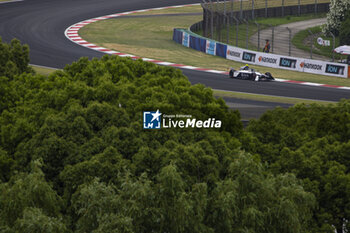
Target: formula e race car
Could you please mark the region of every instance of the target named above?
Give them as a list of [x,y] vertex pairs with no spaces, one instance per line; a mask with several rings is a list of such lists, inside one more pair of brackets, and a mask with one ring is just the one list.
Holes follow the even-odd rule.
[[246,65],[237,70],[230,68],[229,75],[230,78],[234,78],[239,79],[257,81],[270,81],[274,80],[274,79],[271,74],[272,73],[267,72],[264,74],[260,73],[255,70],[248,67],[250,66]]

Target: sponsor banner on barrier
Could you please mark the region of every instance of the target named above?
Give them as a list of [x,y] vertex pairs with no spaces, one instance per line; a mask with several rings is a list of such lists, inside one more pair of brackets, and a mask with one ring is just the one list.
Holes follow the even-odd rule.
[[345,64],[329,62],[314,60],[308,59],[304,59],[300,65],[301,68],[303,68],[302,71],[304,72],[318,74],[326,75],[330,76],[345,77],[345,79],[348,75],[347,65]]
[[226,58],[227,49],[227,45],[226,44],[216,43],[216,55],[219,56]]
[[206,40],[202,38],[197,38],[191,35],[190,38],[190,47],[194,49],[202,52],[206,52]]
[[279,61],[279,68],[287,69],[292,70],[303,71],[303,67],[300,65],[303,63],[304,59],[291,57],[285,56],[280,56]]
[[200,41],[200,51],[204,52],[205,54],[206,50],[206,39],[201,38]]
[[215,41],[207,40],[206,41],[206,53],[211,55],[215,55],[216,47],[216,43]]
[[326,62],[319,61],[315,60],[305,59],[304,60],[300,65],[304,72],[313,73],[323,73],[325,70],[326,66]]
[[282,67],[294,69],[297,69],[297,60],[292,58],[280,57],[279,62],[279,66]]
[[344,77],[348,77],[348,70],[347,65],[343,64],[331,63],[326,63],[325,68],[325,74],[328,75],[340,76]]
[[277,68],[278,66],[279,68],[280,56],[272,54],[264,53],[259,53],[258,56],[258,58],[256,62],[259,65],[271,67]]
[[173,34],[173,40],[178,43],[182,44],[183,36],[183,32],[175,28]]
[[243,61],[245,62],[252,63],[256,63],[256,61],[257,53],[255,53],[251,51],[247,52],[249,51],[243,51],[242,58]]
[[227,46],[227,53],[226,58],[230,60],[238,61],[242,61],[243,49],[236,47],[231,46]]
[[190,37],[190,35],[188,33],[184,32],[183,31],[183,36],[182,45],[188,47],[189,47]]

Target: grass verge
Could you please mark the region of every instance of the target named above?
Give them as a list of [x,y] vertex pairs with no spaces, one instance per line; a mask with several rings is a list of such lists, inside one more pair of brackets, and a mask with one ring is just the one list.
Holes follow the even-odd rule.
[[[84,39],[95,44],[125,53],[130,53],[142,57],[147,57],[160,60],[200,67],[228,71],[229,67],[239,67],[243,64],[236,62],[210,55],[184,47],[172,41],[173,28],[187,28],[192,24],[201,20],[203,16],[156,16],[158,17],[136,18],[119,18],[100,21],[88,25],[82,28],[79,33]],[[252,65],[253,68],[265,72],[271,72],[277,78],[320,83],[344,86],[350,86],[350,79],[341,78],[304,73],[299,72],[262,67]],[[168,14],[170,10],[180,10],[178,9],[167,9]],[[158,12],[162,15],[162,9]]]
[[[316,54],[322,55],[326,57],[332,58],[333,54],[333,43],[335,42],[335,48],[339,46],[339,37],[335,37],[335,41],[334,42],[332,37],[326,36],[322,33],[322,30],[320,26],[316,26],[299,32],[292,38],[292,42],[294,46],[305,51],[310,51],[311,45],[313,46],[313,53]],[[317,42],[317,38],[320,37],[325,40],[329,40],[330,42],[330,46],[325,46],[319,45]],[[347,58],[345,57],[347,56],[335,53],[334,56],[335,61],[339,60]],[[313,35],[313,40],[310,38],[312,38],[308,30],[310,30]]]
[[337,102],[327,101],[314,100],[306,99],[294,98],[277,96],[267,95],[256,94],[239,92],[230,91],[218,90],[213,90],[213,93],[215,97],[226,97],[231,98],[246,99],[259,101],[270,102],[280,103],[291,104],[298,104],[302,103],[307,104],[316,104],[327,105],[336,103]]
[[34,69],[37,74],[41,74],[42,75],[47,76],[56,71],[58,69],[46,67],[34,65],[32,65],[30,66]]

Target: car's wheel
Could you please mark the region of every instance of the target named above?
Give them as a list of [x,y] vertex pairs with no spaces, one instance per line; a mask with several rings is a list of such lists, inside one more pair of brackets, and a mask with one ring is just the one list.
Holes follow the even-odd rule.
[[257,75],[254,73],[252,73],[252,80],[254,81],[258,81],[256,79]]
[[273,79],[273,78],[270,72],[266,72],[265,74],[268,80],[269,79]]
[[234,78],[234,74],[235,70],[233,69],[231,69],[229,73],[229,77],[232,78]]

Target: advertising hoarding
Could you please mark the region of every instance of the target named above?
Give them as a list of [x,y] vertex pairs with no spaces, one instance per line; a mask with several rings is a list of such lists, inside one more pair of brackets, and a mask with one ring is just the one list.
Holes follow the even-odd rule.
[[206,53],[211,55],[215,55],[216,47],[216,43],[215,41],[207,40],[206,41]]
[[226,58],[230,60],[237,61],[242,61],[243,49],[237,47],[231,46],[227,46],[227,53]]
[[183,31],[183,36],[182,45],[186,47],[189,47],[190,37],[188,33],[184,32]]
[[216,55],[219,56],[226,58],[227,49],[227,45],[225,44],[220,43],[216,43]]
[[[209,54],[223,57],[227,59],[239,62],[258,65],[268,67],[291,70],[316,74],[340,77],[346,78],[350,76],[349,71],[349,66],[345,64],[339,63],[330,62],[301,58],[258,52],[240,48],[209,40],[202,39],[201,43],[196,43],[196,45],[199,44],[199,46],[192,46],[196,48],[195,49]],[[187,47],[191,46],[190,45],[190,35],[183,30],[182,37],[182,44]],[[200,38],[198,35],[198,39]]]

